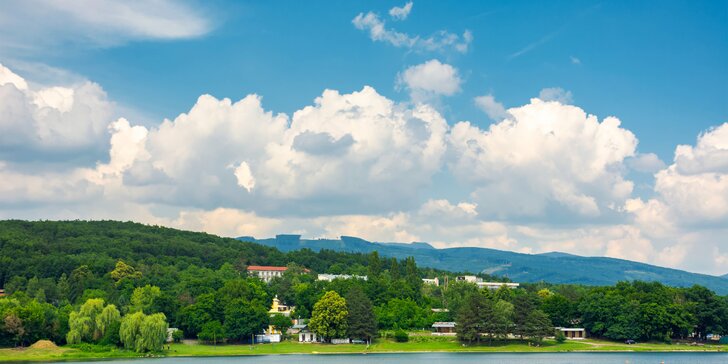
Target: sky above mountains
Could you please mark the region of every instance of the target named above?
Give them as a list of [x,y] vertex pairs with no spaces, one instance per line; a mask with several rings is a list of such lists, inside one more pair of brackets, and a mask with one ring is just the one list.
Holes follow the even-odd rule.
[[312,238],[351,235],[375,241],[427,241],[438,247],[477,246],[531,253],[559,251],[583,255],[616,257],[711,274],[728,273],[728,59],[728,1],[613,2],[426,2],[300,1],[280,2],[143,2],[34,0],[2,3],[0,23],[0,218],[132,220],[232,236],[296,233]]

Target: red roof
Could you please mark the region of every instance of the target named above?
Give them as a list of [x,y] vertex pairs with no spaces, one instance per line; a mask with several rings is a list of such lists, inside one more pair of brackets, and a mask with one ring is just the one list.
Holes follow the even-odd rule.
[[289,268],[286,267],[270,266],[248,266],[247,270],[250,271],[285,271]]

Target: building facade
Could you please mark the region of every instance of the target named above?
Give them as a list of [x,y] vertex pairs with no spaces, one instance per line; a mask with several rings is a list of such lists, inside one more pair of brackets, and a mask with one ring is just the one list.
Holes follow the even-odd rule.
[[288,269],[287,267],[269,266],[252,266],[252,265],[247,267],[248,274],[258,276],[262,280],[266,282],[270,282],[273,278],[282,276],[284,272]]
[[586,338],[586,332],[584,328],[573,328],[555,327],[556,333],[560,332],[564,334],[564,336],[568,339],[582,339]]

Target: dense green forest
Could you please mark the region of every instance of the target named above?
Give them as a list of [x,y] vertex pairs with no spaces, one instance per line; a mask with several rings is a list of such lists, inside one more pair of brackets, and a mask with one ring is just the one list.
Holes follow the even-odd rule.
[[[377,335],[377,330],[394,330],[406,337],[405,330],[426,329],[435,321],[457,321],[463,342],[480,341],[480,333],[487,332],[490,339],[503,339],[509,334],[532,338],[547,336],[553,326],[585,327],[590,335],[616,340],[632,339],[666,341],[710,334],[728,334],[728,297],[719,296],[704,287],[674,288],[657,283],[625,282],[606,287],[568,285],[526,284],[517,289],[480,290],[473,284],[454,281],[455,273],[419,268],[412,257],[403,260],[380,258],[376,252],[365,254],[303,250],[284,253],[269,247],[211,235],[127,222],[101,221],[38,222],[0,221],[0,284],[7,296],[0,299],[0,346],[26,345],[40,339],[50,339],[58,343],[122,345],[141,352],[159,346],[166,326],[181,328],[184,336],[210,342],[240,342],[261,331],[270,323],[285,327],[286,321],[266,314],[274,296],[287,304],[296,306],[294,317],[311,318],[311,327],[320,328],[325,337],[345,335],[367,339]],[[290,267],[285,273],[268,284],[247,275],[247,265],[277,265]],[[329,282],[316,280],[316,273],[342,273],[368,276],[369,280],[336,280]],[[448,287],[424,285],[421,278],[450,277]],[[434,312],[432,308],[446,308],[449,312]],[[491,281],[499,278],[482,276]]]

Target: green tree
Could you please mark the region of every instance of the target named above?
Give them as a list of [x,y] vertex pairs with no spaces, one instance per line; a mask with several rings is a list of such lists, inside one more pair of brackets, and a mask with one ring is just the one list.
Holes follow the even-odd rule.
[[80,307],[79,311],[70,312],[69,321],[69,332],[67,335],[67,341],[70,343],[77,343],[82,341],[89,342],[97,341],[102,335],[102,331],[98,324],[97,316],[100,316],[104,309],[104,299],[97,298],[88,300]]
[[247,301],[243,298],[239,298],[229,303],[225,308],[224,323],[225,335],[227,339],[239,341],[246,340],[252,335],[262,332],[268,322],[269,319],[266,307],[262,305],[259,301]]
[[554,328],[547,314],[540,310],[534,310],[529,313],[526,322],[526,334],[534,343],[540,344],[545,336],[550,336],[553,332]]
[[309,325],[313,332],[326,340],[333,338],[340,338],[346,336],[348,325],[348,312],[346,300],[334,291],[328,291],[323,296],[314,306],[311,319]]
[[70,289],[70,285],[66,274],[64,272],[59,279],[57,285],[58,298],[59,302],[61,302],[70,300],[70,295],[69,297]]
[[486,329],[486,320],[493,315],[493,302],[478,292],[470,294],[465,300],[464,303],[460,308],[456,317],[457,331],[457,336],[460,341],[471,343],[475,342],[480,343],[481,335]]
[[74,301],[82,296],[84,291],[89,288],[92,283],[94,276],[90,269],[87,265],[82,265],[72,271],[69,282],[70,284],[70,299]]
[[96,326],[102,336],[109,334],[114,328],[118,329],[118,324],[120,323],[121,317],[120,313],[116,306],[111,304],[104,307],[100,314],[96,315]]
[[172,338],[175,343],[180,343],[184,338],[184,333],[182,330],[178,329],[172,332]]
[[269,317],[269,325],[271,325],[281,332],[282,336],[285,337],[288,329],[292,326],[292,321],[290,317],[280,314],[274,314]]
[[203,341],[207,342],[211,342],[216,345],[218,342],[222,342],[225,338],[225,331],[221,322],[216,320],[205,323],[202,327],[201,330],[198,334],[198,338]]
[[23,324],[22,320],[17,316],[13,314],[10,314],[4,317],[4,330],[13,335],[17,345],[22,345],[22,344],[27,333],[26,329]]
[[551,294],[542,299],[541,310],[547,314],[555,326],[563,327],[567,327],[571,326],[571,322],[575,319],[575,306],[566,297],[560,294]]
[[353,286],[349,291],[346,297],[348,313],[348,336],[352,338],[370,340],[377,334],[377,325],[371,301],[364,293],[362,289],[358,286]]
[[135,312],[124,316],[121,322],[119,333],[120,338],[125,348],[139,352],[156,351],[160,351],[167,337],[167,332],[168,326],[164,314],[158,313],[150,315],[146,315],[142,312]]
[[119,286],[124,279],[130,279],[132,280],[141,278],[142,274],[138,271],[132,266],[127,264],[124,261],[120,260],[116,263],[114,271],[109,272],[116,285]]
[[505,339],[509,333],[512,333],[514,306],[510,302],[503,300],[498,300],[493,306],[493,315],[485,320],[487,320],[486,327],[488,328],[488,332],[499,339]]
[[143,287],[139,287],[135,288],[131,296],[131,304],[128,311],[132,312],[141,311],[147,314],[153,313],[150,310],[154,304],[156,299],[158,299],[162,294],[160,288],[156,286],[152,286],[148,284]]
[[371,279],[377,279],[381,273],[382,269],[382,263],[380,259],[377,251],[374,251],[369,254],[368,263],[368,277],[371,281]]

